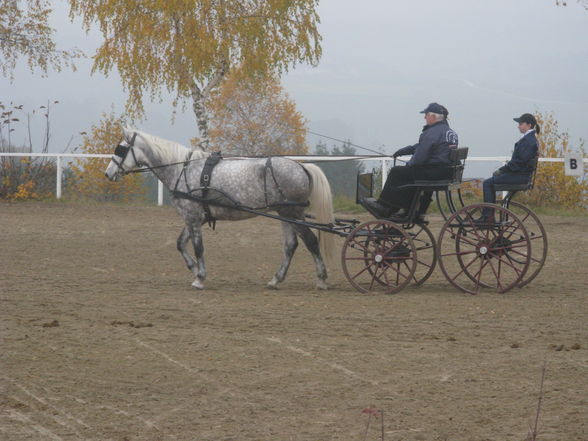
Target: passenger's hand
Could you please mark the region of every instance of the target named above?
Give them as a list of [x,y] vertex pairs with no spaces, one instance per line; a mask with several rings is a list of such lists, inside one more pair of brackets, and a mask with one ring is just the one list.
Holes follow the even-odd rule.
[[493,172],[493,176],[496,177],[501,175],[505,173],[506,171],[505,167],[500,167],[500,168],[496,170]]

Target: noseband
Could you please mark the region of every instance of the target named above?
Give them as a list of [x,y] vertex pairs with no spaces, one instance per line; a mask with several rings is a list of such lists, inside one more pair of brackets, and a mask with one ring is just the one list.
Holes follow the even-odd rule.
[[[114,155],[111,162],[114,162],[123,175],[132,172],[124,169],[123,164],[125,160],[130,151],[135,162],[135,166],[139,167],[139,165],[134,152],[133,148],[137,133],[134,133],[128,146],[124,146],[120,144],[115,148]],[[117,161],[117,157],[121,158],[120,161],[121,162]]]

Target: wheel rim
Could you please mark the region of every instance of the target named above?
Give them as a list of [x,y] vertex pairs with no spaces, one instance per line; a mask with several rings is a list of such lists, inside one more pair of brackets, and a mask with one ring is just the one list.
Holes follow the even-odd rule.
[[529,264],[529,269],[517,287],[521,288],[534,280],[541,270],[546,260],[548,249],[548,242],[547,235],[542,223],[534,212],[524,205],[520,203],[511,200],[507,208],[519,218],[527,230],[533,251]]
[[[514,213],[500,206],[491,204],[474,204],[462,208],[452,215],[444,225],[439,236],[437,251],[440,266],[447,280],[460,290],[476,295],[481,287],[488,287],[504,293],[521,283],[528,269],[531,256],[531,243],[526,229],[522,222]],[[495,216],[499,221],[489,226],[481,226],[473,221],[481,216],[483,208],[492,208],[495,212]]]
[[384,291],[388,293],[394,293],[400,291],[412,280],[416,267],[416,252],[414,244],[410,236],[400,226],[389,221],[375,220],[359,225],[347,237],[342,250],[342,265],[344,273],[350,284],[360,292],[367,292]]

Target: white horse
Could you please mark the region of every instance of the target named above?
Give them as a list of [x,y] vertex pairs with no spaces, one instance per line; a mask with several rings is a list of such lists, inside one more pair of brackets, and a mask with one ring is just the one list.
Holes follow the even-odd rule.
[[[320,233],[318,238],[309,227],[300,222],[304,220],[306,209],[314,214],[316,223],[330,224],[334,221],[330,186],[322,170],[313,164],[303,164],[281,157],[241,159],[223,159],[212,170],[206,185],[201,185],[202,173],[206,159],[211,154],[200,149],[193,150],[172,142],[129,128],[124,128],[124,139],[117,148],[105,172],[109,180],[116,181],[124,174],[146,168],[152,171],[173,195],[172,203],[186,223],[177,241],[177,247],[195,278],[191,286],[203,290],[206,274],[201,226],[208,220],[240,220],[256,216],[250,211],[261,212],[275,211],[282,217],[295,222],[282,222],[284,241],[284,257],[276,273],[268,284],[269,288],[276,288],[285,278],[300,237],[312,255],[316,266],[318,289],[326,289],[327,270],[322,256],[331,261],[334,247],[334,234]],[[191,239],[193,243],[195,258],[187,252],[187,243]],[[263,242],[266,238],[262,233],[258,239]]]

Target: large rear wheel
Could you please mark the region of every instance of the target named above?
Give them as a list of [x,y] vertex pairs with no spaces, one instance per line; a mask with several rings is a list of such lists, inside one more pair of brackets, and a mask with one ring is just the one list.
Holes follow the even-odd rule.
[[414,243],[417,255],[417,265],[413,277],[413,283],[417,286],[421,285],[430,277],[434,270],[437,262],[436,247],[436,239],[428,227],[425,224],[417,225],[409,233]]
[[532,248],[532,254],[527,272],[517,287],[521,288],[531,282],[540,272],[546,260],[548,248],[548,241],[546,232],[542,224],[537,215],[524,205],[518,202],[511,200],[507,208],[519,218],[524,225],[528,233]]
[[[472,204],[461,209],[451,215],[441,230],[437,245],[437,255],[441,269],[449,282],[460,290],[476,295],[482,287],[491,288],[501,293],[505,293],[523,281],[531,260],[531,242],[524,224],[515,214],[501,206],[490,204]],[[496,220],[485,223],[478,221],[484,208],[491,209]]]

